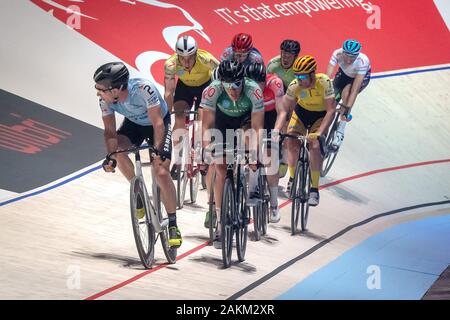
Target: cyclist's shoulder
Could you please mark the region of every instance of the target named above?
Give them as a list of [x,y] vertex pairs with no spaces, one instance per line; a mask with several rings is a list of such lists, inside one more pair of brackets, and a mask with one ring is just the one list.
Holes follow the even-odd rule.
[[296,93],[299,89],[299,83],[297,79],[295,79],[291,81],[288,86],[287,89],[286,93],[288,94],[292,94]]
[[256,62],[259,63],[263,63],[263,59],[262,55],[257,48],[252,48],[247,59],[252,63]]
[[220,61],[228,60],[232,60],[233,55],[233,51],[231,45],[230,47],[226,47],[222,52],[220,59]]
[[268,73],[267,75],[266,84],[270,85],[273,84],[278,84],[278,83],[282,84],[282,81],[280,77],[275,73]]
[[321,84],[325,83],[329,80],[331,79],[324,73],[316,73],[316,78]]
[[205,100],[214,100],[218,98],[222,93],[224,91],[223,88],[221,81],[217,80],[213,80],[204,90],[202,96],[202,101]]
[[281,63],[281,56],[279,55],[270,59],[267,65],[267,72],[269,73],[273,72],[274,69],[278,67],[280,67]]
[[175,72],[175,70],[177,66],[177,62],[178,58],[176,53],[175,53],[167,59],[164,64],[164,68],[166,73],[169,72]]
[[211,53],[207,51],[202,49],[198,49],[197,52],[197,57],[200,62],[204,64],[209,64],[209,63],[212,59],[215,60],[217,60],[216,59]]
[[357,61],[361,64],[363,65],[366,64],[370,64],[370,60],[368,56],[365,54],[361,52],[362,53],[359,53]]
[[245,77],[244,80],[244,86],[246,94],[250,94],[251,93],[257,89],[260,88],[257,82],[256,82],[252,79]]
[[322,73],[317,73],[316,76],[316,84],[315,82],[316,89],[323,89],[327,88],[331,85],[331,80],[326,74]]
[[129,80],[129,84],[128,87],[130,98],[131,100],[136,98],[143,97],[145,98],[157,96],[158,95],[158,91],[154,84],[149,80],[148,79],[140,78],[134,78]]
[[324,97],[329,97],[333,95],[334,94],[334,90],[332,82],[329,77],[325,74],[321,73],[317,73],[319,74],[316,74],[316,82],[315,86],[317,90],[321,91]]

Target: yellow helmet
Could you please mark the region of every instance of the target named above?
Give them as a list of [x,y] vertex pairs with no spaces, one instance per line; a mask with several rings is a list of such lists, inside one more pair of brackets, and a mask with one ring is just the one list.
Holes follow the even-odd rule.
[[307,74],[312,72],[316,70],[317,66],[317,63],[313,56],[308,55],[303,56],[299,57],[294,61],[293,68],[294,73],[303,74]]

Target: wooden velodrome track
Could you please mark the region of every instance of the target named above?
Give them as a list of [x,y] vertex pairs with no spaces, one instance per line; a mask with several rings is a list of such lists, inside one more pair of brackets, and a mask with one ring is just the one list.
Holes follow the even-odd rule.
[[[450,141],[449,94],[450,70],[440,70],[374,79],[358,99],[353,120],[347,129],[345,142],[328,177],[322,180],[321,204],[310,211],[309,231],[293,237],[289,234],[291,204],[284,204],[287,200],[280,197],[282,220],[277,224],[271,224],[267,236],[255,243],[250,235],[245,262],[233,264],[229,269],[222,269],[221,252],[206,244],[208,233],[202,225],[206,208],[206,191],[200,191],[196,205],[187,204],[177,215],[184,242],[178,252],[180,258],[175,265],[166,266],[164,256],[158,245],[157,261],[154,269],[147,271],[142,268],[136,252],[129,216],[129,186],[120,174],[109,174],[97,169],[57,188],[0,207],[0,299],[179,299],[274,299],[292,286],[370,236],[402,222],[450,213],[449,203],[412,209],[378,218],[342,233],[327,243],[322,242],[350,226],[379,214],[407,207],[450,200]],[[5,66],[8,80],[2,77],[0,87],[46,105],[62,106],[59,111],[101,128],[101,121],[91,84],[91,74],[100,61],[117,59],[100,48],[82,48],[80,35],[63,31],[53,34],[48,46],[35,46],[36,38],[10,48],[9,57],[23,58],[23,52],[33,48],[38,60],[48,64],[48,76],[43,80],[52,91],[42,91],[34,85],[38,79],[32,75],[24,82],[15,66]],[[68,60],[81,55],[85,62],[63,86],[69,87],[77,83],[87,84],[76,92],[63,91],[55,76],[65,62],[52,58],[63,54]],[[52,21],[35,26],[43,32],[50,32]],[[79,271],[79,286],[73,286],[73,273]],[[25,34],[26,30],[17,30],[17,39]],[[6,34],[6,43],[14,43]],[[64,39],[65,46],[57,46]],[[255,282],[266,276],[265,281]],[[285,187],[285,179],[279,184]]]

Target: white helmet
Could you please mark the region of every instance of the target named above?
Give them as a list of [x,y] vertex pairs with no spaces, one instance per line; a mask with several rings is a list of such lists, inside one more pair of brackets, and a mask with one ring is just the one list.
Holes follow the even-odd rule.
[[197,44],[195,40],[192,36],[181,36],[177,41],[175,48],[176,53],[181,56],[189,56],[196,53],[197,49]]

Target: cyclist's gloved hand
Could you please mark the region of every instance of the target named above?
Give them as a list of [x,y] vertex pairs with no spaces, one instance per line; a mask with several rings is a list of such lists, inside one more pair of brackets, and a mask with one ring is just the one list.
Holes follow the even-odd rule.
[[153,159],[158,157],[163,163],[166,159],[170,159],[171,158],[171,154],[170,154],[169,150],[167,150],[163,147],[160,149],[158,149],[155,147],[153,148],[155,152],[153,152],[151,156],[152,156]]
[[321,136],[321,134],[317,132],[312,132],[314,133],[309,133],[307,138],[311,141],[316,140]]
[[106,172],[115,172],[115,168],[117,164],[117,161],[114,159],[110,158],[110,157],[108,154],[102,164],[103,170]]
[[278,143],[280,140],[280,134],[279,130],[277,130],[273,129],[271,133],[271,138],[274,143]]
[[341,118],[340,116],[341,121],[347,121],[347,122],[351,120],[351,114],[350,116],[351,108],[351,107],[346,106],[342,104],[340,104],[340,108]]

